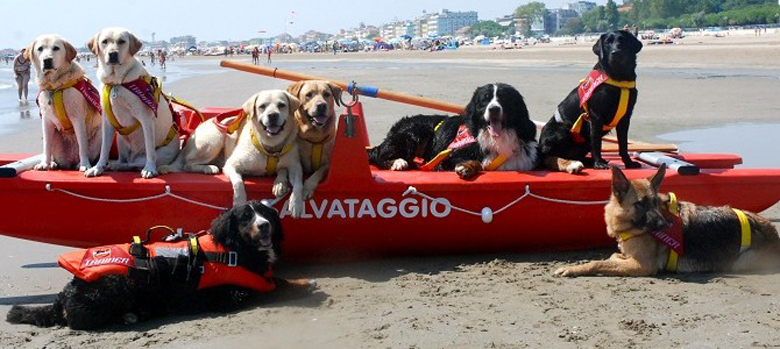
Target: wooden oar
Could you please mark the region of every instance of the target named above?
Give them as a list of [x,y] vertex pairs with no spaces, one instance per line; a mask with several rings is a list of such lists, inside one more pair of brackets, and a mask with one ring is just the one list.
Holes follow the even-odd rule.
[[[227,60],[222,60],[219,66],[267,76],[275,78],[293,81],[312,80],[325,80],[335,84],[350,93],[355,93],[366,96],[378,98],[458,114],[464,114],[465,110],[464,106],[396,92],[385,91],[375,87],[365,86],[355,86],[351,83],[325,78],[308,75],[280,69]],[[677,146],[673,144],[652,144],[629,141],[629,151],[677,151]],[[606,143],[602,146],[603,151],[617,151],[617,147]],[[603,140],[613,143],[618,142],[613,136],[606,136]],[[538,121],[534,121],[539,128],[545,124]]]

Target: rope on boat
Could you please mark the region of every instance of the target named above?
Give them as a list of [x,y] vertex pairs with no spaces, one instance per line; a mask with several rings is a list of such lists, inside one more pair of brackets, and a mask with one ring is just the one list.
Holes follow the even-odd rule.
[[[44,188],[50,192],[58,191],[81,199],[93,201],[115,203],[134,203],[158,199],[166,197],[171,197],[192,204],[214,209],[220,211],[225,211],[230,208],[218,206],[188,198],[182,196],[174,193],[169,185],[166,185],[163,193],[153,195],[145,197],[122,199],[102,198],[84,195],[63,189],[55,188],[52,187],[51,183],[47,183]],[[261,200],[264,205],[271,206],[275,205],[284,198],[283,197]]]
[[540,200],[558,203],[576,205],[606,205],[610,200],[592,201],[582,201],[559,199],[547,197],[532,193],[531,190],[530,185],[526,185],[524,194],[516,199],[495,211],[488,207],[485,207],[479,212],[474,211],[453,205],[447,200],[433,197],[423,192],[418,191],[414,186],[409,186],[401,196],[416,195],[431,200],[449,207],[454,210],[481,217],[484,223],[488,223],[492,222],[493,216],[505,210],[521,201],[527,197],[532,197]]

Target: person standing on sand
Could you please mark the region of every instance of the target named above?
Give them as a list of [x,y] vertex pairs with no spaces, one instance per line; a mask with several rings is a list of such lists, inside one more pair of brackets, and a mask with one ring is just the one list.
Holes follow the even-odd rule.
[[18,95],[20,103],[27,104],[28,92],[28,85],[30,78],[30,70],[31,64],[30,60],[25,57],[25,53],[26,49],[22,48],[20,52],[21,53],[14,58],[14,69],[16,80],[18,87]]
[[252,50],[252,60],[255,65],[259,64],[259,51],[258,46],[255,46]]
[[155,64],[155,54],[153,50],[150,50],[150,54],[149,52],[150,58],[150,62],[151,66],[154,66]]
[[9,62],[10,60],[8,55],[7,55],[4,57],[6,65],[9,65]]
[[272,53],[272,49],[269,47],[267,51],[267,64],[272,64],[272,58],[271,60]]
[[166,69],[166,57],[167,55],[164,50],[160,50],[158,54],[160,61],[160,65],[162,69]]
[[632,28],[632,29],[634,36],[638,38],[639,32],[638,26],[635,23]]

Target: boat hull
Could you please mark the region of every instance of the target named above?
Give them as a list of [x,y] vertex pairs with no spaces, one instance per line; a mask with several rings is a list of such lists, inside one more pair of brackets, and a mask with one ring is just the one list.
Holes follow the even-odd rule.
[[[586,170],[581,176],[541,171],[484,173],[473,181],[463,181],[453,173],[437,173],[380,171],[369,167],[365,150],[367,139],[362,111],[358,105],[354,110],[354,137],[347,137],[345,115],[341,116],[331,172],[310,201],[306,202],[304,216],[299,219],[290,218],[282,201],[274,205],[281,210],[286,235],[283,247],[286,258],[297,260],[344,260],[406,255],[422,255],[511,251],[527,252],[583,249],[615,245],[606,235],[602,208],[610,193],[610,171]],[[165,225],[191,232],[207,229],[216,215],[231,203],[231,186],[225,177],[194,174],[171,174],[152,179],[142,179],[135,173],[110,173],[98,178],[84,178],[81,173],[67,171],[47,172],[27,171],[13,178],[0,179],[0,200],[5,203],[0,220],[0,233],[24,239],[77,247],[127,242],[153,225]],[[667,173],[662,190],[675,192],[681,199],[707,205],[729,205],[758,213],[780,200],[780,169],[732,169],[739,157],[720,156],[685,156],[687,161],[721,168],[704,168],[697,176],[681,176],[674,172]],[[249,199],[271,199],[272,178],[246,178]],[[655,168],[625,171],[629,178],[649,177]],[[486,207],[493,215],[481,216]],[[10,161],[15,156],[6,156],[4,161]]]

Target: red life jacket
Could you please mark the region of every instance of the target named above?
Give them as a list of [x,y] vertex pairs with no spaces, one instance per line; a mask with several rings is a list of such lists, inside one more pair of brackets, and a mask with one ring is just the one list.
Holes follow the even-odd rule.
[[610,123],[603,126],[602,131],[610,131],[615,128],[623,117],[627,112],[630,94],[630,90],[636,88],[636,81],[619,81],[611,79],[605,72],[597,70],[592,70],[586,78],[581,81],[578,89],[578,93],[580,100],[580,108],[582,112],[573,125],[570,131],[576,143],[581,143],[585,141],[581,134],[582,127],[584,122],[589,120],[589,112],[587,103],[595,91],[600,85],[605,83],[620,88],[619,104],[615,114]]
[[[193,261],[189,266],[200,270],[200,277],[196,278],[198,290],[223,285],[234,285],[261,292],[268,292],[274,290],[276,286],[272,278],[273,272],[270,267],[261,274],[250,270],[243,265],[241,256],[236,252],[228,250],[215,242],[210,234],[201,233],[182,240],[170,242],[138,243],[102,246],[70,252],[59,256],[58,264],[82,280],[92,282],[109,275],[117,275],[128,276],[139,270],[146,272],[153,271],[154,267],[148,267],[157,257]],[[139,254],[140,249],[143,253]]]

